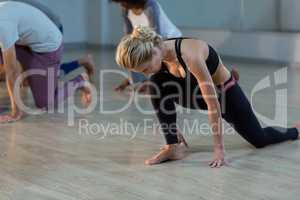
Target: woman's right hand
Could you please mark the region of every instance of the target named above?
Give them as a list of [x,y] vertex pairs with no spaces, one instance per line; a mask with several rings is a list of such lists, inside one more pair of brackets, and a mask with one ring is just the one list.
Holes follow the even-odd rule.
[[24,115],[23,112],[17,112],[16,114],[0,115],[0,124],[10,123],[15,122],[21,119],[23,116]]
[[210,165],[211,168],[219,168],[225,165],[226,165],[225,156],[225,152],[223,148],[216,148],[214,151],[213,157],[213,161],[211,161],[209,165]]

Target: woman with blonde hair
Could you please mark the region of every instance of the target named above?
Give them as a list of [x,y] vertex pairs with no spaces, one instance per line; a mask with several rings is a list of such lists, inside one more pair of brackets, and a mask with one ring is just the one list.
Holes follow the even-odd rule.
[[246,140],[256,148],[262,148],[268,145],[274,144],[290,140],[295,140],[299,139],[300,127],[289,128],[273,127],[262,128],[252,109],[250,103],[237,82],[239,78],[237,72],[230,72],[224,65],[221,59],[215,50],[205,42],[197,39],[185,38],[177,38],[164,40],[150,28],[140,26],[135,28],[132,34],[124,37],[118,46],[116,54],[116,62],[122,67],[131,71],[143,73],[147,75],[152,75],[151,98],[154,109],[164,132],[167,144],[158,154],[144,163],[149,165],[158,164],[164,161],[181,159],[184,157],[186,149],[180,142],[177,137],[178,129],[176,125],[176,112],[175,103],[179,104],[187,108],[208,110],[208,118],[210,123],[213,136],[213,159],[209,166],[214,167],[220,167],[225,164],[225,153],[223,139],[222,118],[232,125],[237,132]]

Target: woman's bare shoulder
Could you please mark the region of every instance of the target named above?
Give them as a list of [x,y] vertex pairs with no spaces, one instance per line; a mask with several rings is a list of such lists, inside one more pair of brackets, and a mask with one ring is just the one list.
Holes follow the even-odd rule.
[[189,60],[193,62],[195,61],[199,61],[199,59],[204,59],[205,61],[208,56],[209,50],[208,45],[205,41],[196,39],[186,39],[182,45],[182,49],[185,53],[185,56],[189,58]]

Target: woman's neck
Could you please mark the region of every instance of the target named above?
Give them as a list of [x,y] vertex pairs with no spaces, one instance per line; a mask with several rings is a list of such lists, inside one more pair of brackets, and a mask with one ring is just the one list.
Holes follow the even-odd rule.
[[163,55],[163,61],[169,63],[176,63],[177,59],[177,57],[175,47],[175,41],[173,40],[168,40],[163,42],[163,49],[162,47]]

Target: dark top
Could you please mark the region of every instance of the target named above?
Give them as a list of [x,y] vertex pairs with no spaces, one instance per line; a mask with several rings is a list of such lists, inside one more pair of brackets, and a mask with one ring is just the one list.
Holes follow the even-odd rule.
[[[209,50],[209,55],[206,61],[206,64],[211,75],[213,75],[216,71],[218,67],[220,62],[219,57],[216,51],[209,45],[208,44]],[[180,63],[185,70],[187,73],[188,71],[187,66],[182,57],[181,50],[181,46],[182,40],[187,39],[191,39],[189,38],[171,38],[167,40],[175,40],[175,47],[177,58]]]

